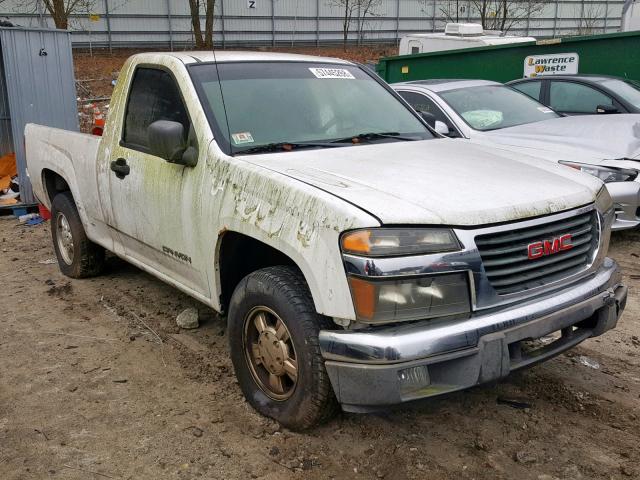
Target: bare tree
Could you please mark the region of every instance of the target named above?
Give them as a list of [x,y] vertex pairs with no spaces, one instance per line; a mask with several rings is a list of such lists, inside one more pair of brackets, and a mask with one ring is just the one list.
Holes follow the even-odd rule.
[[479,13],[480,18],[483,28],[489,30],[498,30],[507,32],[524,21],[538,15],[551,0],[471,0],[470,3],[473,9]]
[[426,14],[427,6],[430,3],[434,5],[434,7],[439,4],[438,8],[440,15],[444,18],[446,22],[453,22],[458,23],[460,19],[461,8],[466,8],[461,6],[462,0],[448,0],[446,4],[442,2],[434,2],[434,0],[418,0],[421,7],[422,12]]
[[381,5],[382,0],[329,0],[329,5],[340,8],[343,13],[342,21],[343,27],[343,43],[344,49],[346,52],[349,34],[354,20],[357,20],[357,30],[359,40],[363,34],[365,22],[366,18],[379,15],[374,10]]
[[[577,8],[576,16],[579,20],[578,21],[577,35],[590,35],[596,33],[598,29],[598,23],[605,18],[605,14],[603,5],[593,4],[588,5],[583,3],[580,9]],[[601,27],[604,31],[604,27]]]
[[343,28],[343,45],[345,52],[347,48],[347,43],[352,21],[353,16],[357,9],[357,0],[330,0],[329,4],[336,7],[340,7],[344,13],[343,14],[342,22]]
[[[215,0],[188,0],[190,9],[191,20],[195,41],[195,46],[198,48],[205,48],[209,49],[213,48],[213,37],[214,15]],[[200,18],[203,13],[205,17],[205,28],[204,32],[202,31]]]
[[97,0],[21,0],[15,4],[16,10],[22,12],[37,12],[39,5],[43,6],[53,19],[56,28],[61,29],[68,29],[70,17],[77,14],[86,14],[93,11]]
[[358,43],[360,45],[365,36],[365,30],[368,24],[367,19],[369,18],[382,16],[377,12],[377,8],[381,6],[383,0],[359,0],[359,4],[357,12],[357,23]]
[[[554,0],[469,0],[470,9],[467,16],[473,20],[478,19],[483,28],[487,30],[498,30],[506,32],[530,18],[542,12],[544,6]],[[466,7],[461,0],[450,0],[445,3],[436,1],[435,5],[439,5],[439,14],[448,22],[457,22],[461,21],[460,15]],[[427,13],[427,5],[434,5],[434,0],[419,0],[423,13]]]

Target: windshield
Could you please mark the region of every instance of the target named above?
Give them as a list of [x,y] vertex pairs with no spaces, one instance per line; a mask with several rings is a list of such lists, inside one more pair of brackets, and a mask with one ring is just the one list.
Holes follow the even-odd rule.
[[353,145],[349,138],[360,135],[382,133],[387,135],[362,137],[365,142],[380,142],[399,141],[394,135],[420,140],[434,137],[413,113],[379,83],[357,66],[303,62],[253,62],[231,63],[193,65],[189,68],[199,96],[215,132],[218,143],[231,153],[246,151],[259,151],[261,146],[280,144],[311,143],[328,142],[349,139],[344,145]]
[[555,112],[522,93],[508,87],[497,85],[489,85],[457,89],[449,91],[441,92],[440,95],[464,120],[472,129],[483,131],[494,130],[519,125],[526,124],[559,117]]
[[640,108],[640,86],[634,82],[619,80],[607,80],[601,83],[602,85],[608,88],[629,103],[635,107]]

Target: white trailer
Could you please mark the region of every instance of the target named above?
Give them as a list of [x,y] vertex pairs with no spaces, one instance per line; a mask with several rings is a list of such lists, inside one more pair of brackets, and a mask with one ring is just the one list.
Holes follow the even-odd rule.
[[400,42],[399,55],[406,55],[441,51],[462,49],[476,47],[537,41],[534,37],[516,36],[508,36],[499,31],[485,31],[480,24],[466,23],[447,23],[444,32],[436,33],[420,33],[410,34],[402,38]]

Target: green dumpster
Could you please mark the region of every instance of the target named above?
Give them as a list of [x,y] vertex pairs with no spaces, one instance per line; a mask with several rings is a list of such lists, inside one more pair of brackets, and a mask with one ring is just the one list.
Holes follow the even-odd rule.
[[[376,67],[378,74],[389,83],[437,78],[464,79],[483,79],[504,82],[524,77],[526,57],[535,56],[543,61],[554,62],[562,54],[577,54],[578,74],[606,74],[640,80],[640,31],[560,38],[513,44],[473,48],[382,58]],[[545,59],[545,55],[553,56]]]

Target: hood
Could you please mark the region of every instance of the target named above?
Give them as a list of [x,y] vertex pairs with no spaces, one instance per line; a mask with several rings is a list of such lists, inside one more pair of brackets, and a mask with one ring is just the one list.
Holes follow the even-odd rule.
[[498,144],[523,148],[528,153],[554,160],[567,160],[597,163],[603,160],[626,158],[640,158],[640,114],[617,114],[613,115],[590,115],[563,117],[487,132],[481,132],[478,136]]
[[470,226],[510,221],[552,213],[584,205],[593,201],[602,184],[595,178],[566,167],[534,158],[502,151],[498,153],[488,147],[447,139],[398,142],[328,149],[239,156],[243,160],[283,174],[319,188],[347,201],[374,215],[384,224],[442,224],[454,226]]

